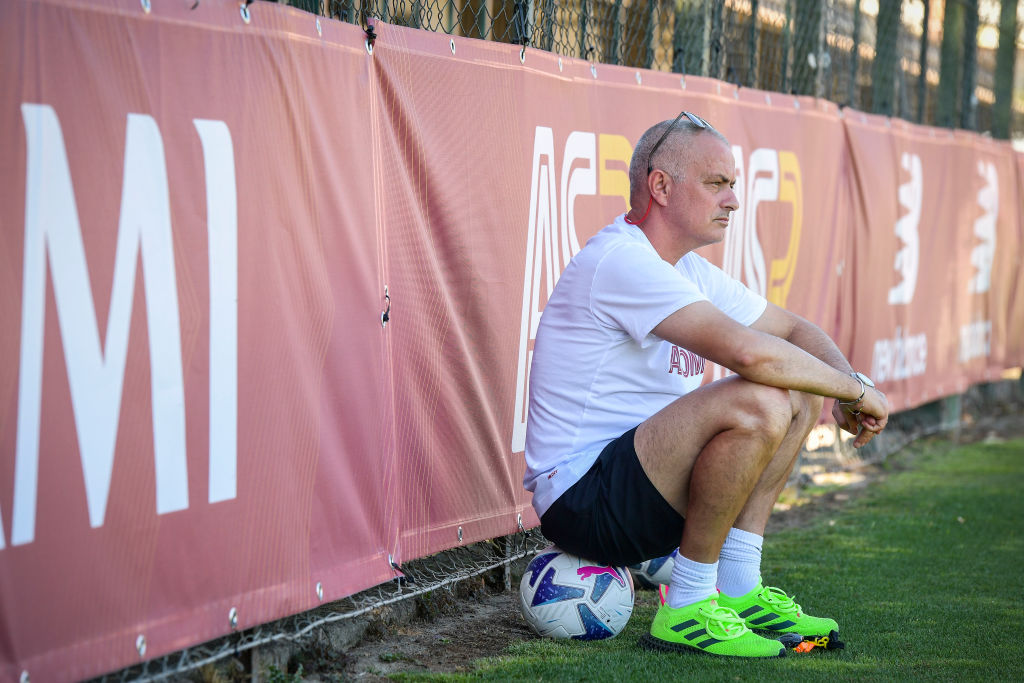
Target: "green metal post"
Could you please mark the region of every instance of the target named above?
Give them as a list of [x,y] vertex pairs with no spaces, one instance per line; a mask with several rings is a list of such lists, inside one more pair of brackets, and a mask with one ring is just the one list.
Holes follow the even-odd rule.
[[979,20],[977,0],[962,0],[964,16],[964,42],[963,67],[961,93],[960,127],[966,129],[973,130],[977,129],[977,99],[975,91],[977,78],[977,36]]
[[798,94],[807,95],[817,95],[815,87],[821,54],[821,44],[823,14],[823,0],[797,0],[795,13],[793,19],[793,91]]
[[964,36],[963,7],[961,0],[946,0],[944,4],[943,35],[941,49],[940,74],[936,107],[936,125],[951,128],[955,127],[957,97],[960,84],[960,69],[963,57],[963,40]]
[[876,25],[876,53],[872,68],[872,112],[891,116],[894,112],[896,70],[899,66],[898,49],[897,51],[902,4],[901,0],[881,0]]
[[581,58],[585,59],[589,59],[589,50],[587,46],[587,36],[590,17],[589,0],[580,0],[581,5],[579,23],[579,49],[578,53]]
[[612,31],[607,59],[608,63],[617,64],[621,63],[621,48],[623,21],[622,20],[622,0],[615,0],[611,11],[612,21]]
[[915,119],[917,123],[923,123],[925,109],[927,90],[927,74],[928,64],[927,60],[929,43],[928,30],[930,19],[930,0],[923,0],[923,8],[922,33],[919,52],[919,68],[916,115]]
[[1000,139],[1010,139],[1011,125],[1016,37],[1017,31],[1017,14],[1018,0],[1003,0],[1001,4],[999,35],[999,41],[997,49],[994,90],[995,98],[992,132],[993,137]]
[[645,49],[644,56],[644,66],[648,69],[652,68],[654,58],[653,39],[656,21],[656,13],[658,8],[658,4],[657,0],[648,0],[645,15],[644,45]]
[[748,66],[746,82],[747,87],[756,87],[758,82],[758,67],[759,63],[758,54],[758,20],[759,4],[758,0],[751,0],[751,12],[750,23],[748,31]]
[[847,104],[852,107],[857,108],[860,102],[858,81],[859,61],[859,49],[862,18],[860,0],[855,0],[853,10],[853,21],[851,59],[850,64],[850,75],[848,87]]

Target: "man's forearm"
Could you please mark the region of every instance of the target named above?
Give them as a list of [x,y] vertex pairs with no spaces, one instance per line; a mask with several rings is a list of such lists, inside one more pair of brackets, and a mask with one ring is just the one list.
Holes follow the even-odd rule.
[[802,319],[794,328],[786,340],[834,368],[846,374],[853,372],[853,368],[832,339],[816,325],[808,321]]
[[[759,337],[749,339],[744,351],[731,359],[732,364],[724,363],[730,369],[746,379],[764,384],[850,401],[860,395],[861,383],[852,377],[849,364],[834,345],[818,344],[815,350],[806,349],[786,339],[762,333]],[[715,358],[713,353],[711,359],[722,364],[722,360]],[[815,351],[825,356],[820,358]]]

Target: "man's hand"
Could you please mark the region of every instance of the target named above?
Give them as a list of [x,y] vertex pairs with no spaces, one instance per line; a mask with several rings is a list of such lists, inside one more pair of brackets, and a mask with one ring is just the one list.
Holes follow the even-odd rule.
[[886,396],[874,388],[867,388],[864,397],[858,405],[841,405],[838,400],[833,404],[832,414],[841,428],[849,433],[857,435],[852,446],[859,448],[867,444],[879,433],[884,429],[888,421],[889,409]]

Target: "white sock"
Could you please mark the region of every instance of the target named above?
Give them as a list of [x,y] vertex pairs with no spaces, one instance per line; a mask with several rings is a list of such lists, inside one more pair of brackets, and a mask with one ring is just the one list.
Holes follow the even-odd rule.
[[717,594],[715,582],[718,571],[718,563],[708,564],[697,562],[678,554],[675,558],[669,586],[667,601],[669,606],[673,608],[678,608],[698,602]]
[[736,528],[731,528],[721,550],[718,566],[717,587],[724,595],[731,597],[740,597],[753,590],[761,579],[760,568],[763,543],[763,536]]

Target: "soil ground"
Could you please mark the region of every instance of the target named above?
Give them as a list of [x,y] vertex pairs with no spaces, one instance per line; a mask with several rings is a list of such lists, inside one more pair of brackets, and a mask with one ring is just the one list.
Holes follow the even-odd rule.
[[[505,591],[499,586],[489,586],[485,577],[464,582],[452,591],[436,590],[427,605],[421,600],[415,617],[403,624],[390,627],[378,625],[359,643],[342,654],[334,653],[304,663],[303,676],[306,680],[341,680],[386,681],[388,676],[400,672],[463,672],[472,670],[474,660],[501,654],[514,641],[536,637],[524,621],[515,602],[515,591]],[[912,467],[917,448],[911,447],[890,458],[882,465],[862,465],[821,467],[812,463],[803,463],[807,471],[797,478],[801,485],[787,491],[770,522],[768,532],[805,525],[820,516],[838,514],[843,507],[877,482],[893,473]],[[959,441],[999,440],[1024,436],[1024,418],[1016,413],[982,425],[967,425],[960,436]],[[655,600],[653,591],[637,591],[638,600]],[[513,584],[517,585],[521,566]]]

